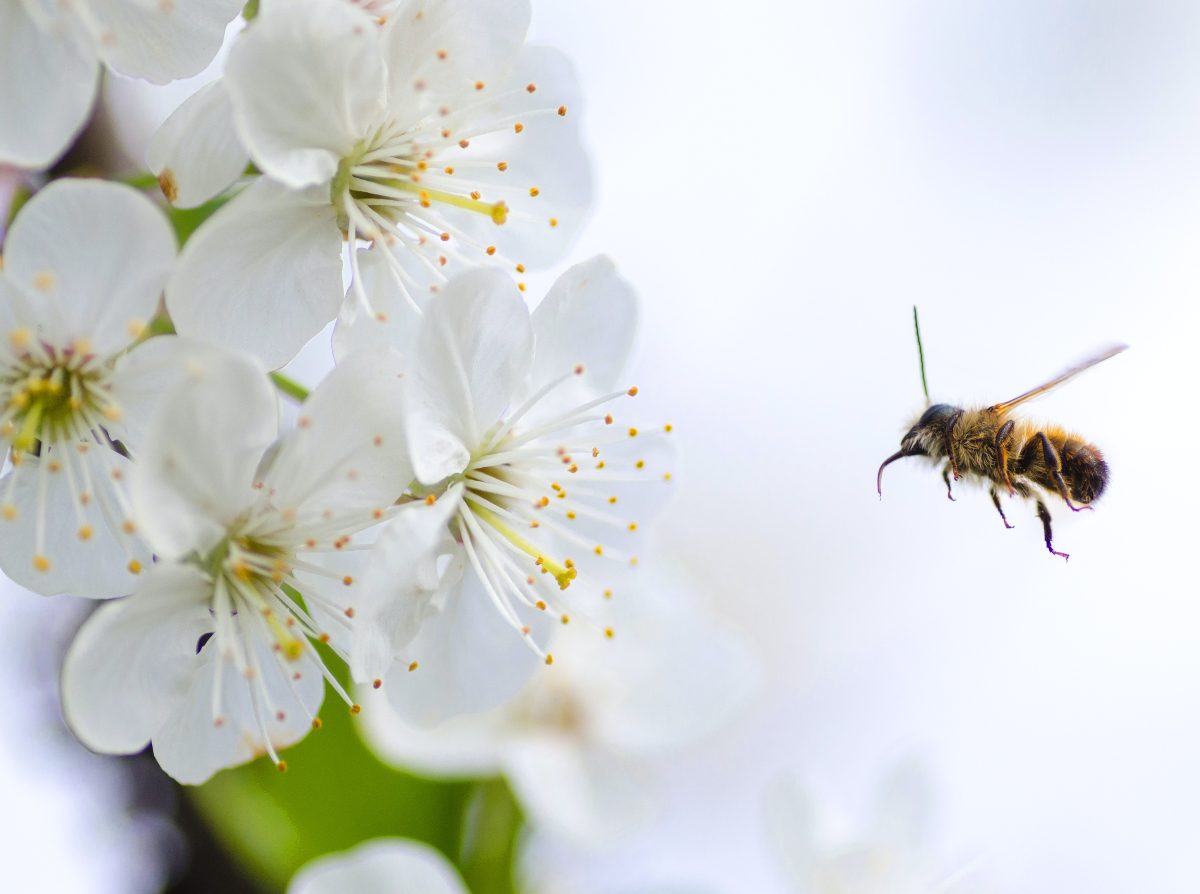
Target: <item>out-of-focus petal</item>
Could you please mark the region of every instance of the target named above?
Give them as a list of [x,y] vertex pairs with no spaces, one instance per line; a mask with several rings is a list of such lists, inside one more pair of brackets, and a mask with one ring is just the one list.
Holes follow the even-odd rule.
[[404,269],[406,288],[402,287],[384,254],[389,248],[376,246],[370,250],[358,252],[360,284],[369,304],[365,306],[354,286],[349,289],[339,312],[333,339],[334,354],[338,361],[357,351],[378,350],[388,347],[398,350],[404,358],[413,357],[423,309],[436,297],[429,287],[435,281],[416,253],[403,248],[394,253],[394,261]]
[[440,852],[423,843],[399,839],[376,839],[347,852],[322,857],[301,868],[293,878],[286,894],[429,894],[469,894],[458,873]]
[[565,739],[551,735],[526,737],[507,751],[504,762],[506,775],[535,826],[547,833],[561,835],[584,847],[602,847],[644,822],[651,816],[657,800],[657,792],[647,772],[636,763],[599,749],[584,747]]
[[173,205],[183,208],[195,207],[216,196],[233,184],[246,169],[249,158],[239,139],[234,125],[233,110],[223,81],[218,80],[203,87],[181,104],[155,133],[147,152],[147,165],[157,175],[164,195]]
[[24,3],[11,1],[0,4],[0,161],[31,169],[45,168],[56,160],[82,128],[93,105],[99,80],[100,67],[95,56],[73,38],[42,32],[27,14]]
[[5,275],[27,293],[56,304],[68,329],[67,335],[88,344],[87,352],[111,356],[134,340],[153,315],[176,255],[175,237],[163,215],[147,198],[129,187],[97,180],[64,179],[52,183],[33,197],[18,215],[8,235],[5,251]]
[[88,11],[106,31],[98,46],[101,57],[120,73],[159,84],[197,74],[211,62],[223,42],[227,24],[236,17],[244,5],[242,0],[204,0],[198,3],[187,0],[88,0]]
[[257,355],[272,369],[283,365],[336,314],[344,293],[341,278],[341,239],[327,195],[320,190],[295,192],[263,178],[251,185],[214,215],[191,237],[167,286],[167,305],[179,333]]

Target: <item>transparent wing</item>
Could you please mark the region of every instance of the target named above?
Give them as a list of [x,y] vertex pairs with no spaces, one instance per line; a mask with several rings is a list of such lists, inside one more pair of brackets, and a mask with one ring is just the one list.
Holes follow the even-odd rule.
[[1072,379],[1091,367],[1116,355],[1126,350],[1128,346],[1123,344],[1117,344],[1108,347],[1087,359],[1069,368],[1050,380],[1005,402],[999,403],[990,407],[994,411],[1002,413],[1048,392]]

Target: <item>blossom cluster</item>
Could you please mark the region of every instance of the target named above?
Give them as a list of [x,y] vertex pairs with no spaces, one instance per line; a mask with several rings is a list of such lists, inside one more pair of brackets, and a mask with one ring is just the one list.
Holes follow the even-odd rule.
[[[626,371],[639,315],[635,293],[606,256],[575,263],[536,304],[524,274],[564,261],[591,202],[591,172],[577,123],[579,93],[570,62],[554,49],[527,45],[528,0],[265,0],[242,22],[240,4],[77,0],[64,4],[10,3],[0,13],[0,72],[20,89],[0,89],[0,163],[24,200],[0,236],[0,439],[7,454],[0,486],[0,569],[36,593],[102,599],[69,648],[61,674],[64,717],[80,740],[95,751],[129,755],[149,746],[166,773],[187,784],[264,755],[285,770],[283,751],[318,727],[327,689],[364,718],[367,737],[384,758],[434,774],[506,774],[530,815],[573,838],[595,841],[646,811],[637,757],[670,749],[718,724],[742,697],[749,674],[738,648],[639,581],[642,536],[671,490],[671,425],[640,420]],[[150,188],[47,173],[88,121],[102,66],[157,83],[193,74],[207,65],[229,31],[231,46],[223,71],[171,113],[147,149]],[[278,371],[320,332],[329,339],[331,370],[311,391]],[[198,209],[203,221],[179,249],[169,207]]]

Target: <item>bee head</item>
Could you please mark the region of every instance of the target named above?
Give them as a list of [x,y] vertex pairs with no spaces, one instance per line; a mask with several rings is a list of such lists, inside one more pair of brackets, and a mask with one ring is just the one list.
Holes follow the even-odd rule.
[[938,445],[945,440],[947,426],[958,411],[956,407],[945,404],[934,404],[926,409],[901,440],[900,450],[886,459],[879,468],[877,475],[877,492],[881,495],[882,474],[885,467],[898,459],[910,456],[927,456],[935,454]]

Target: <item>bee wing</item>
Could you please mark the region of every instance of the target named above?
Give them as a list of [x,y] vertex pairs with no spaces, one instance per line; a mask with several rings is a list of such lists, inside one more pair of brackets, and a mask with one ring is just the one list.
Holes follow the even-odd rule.
[[1007,401],[993,405],[990,409],[997,412],[1002,413],[1046,393],[1063,384],[1095,365],[1112,357],[1126,350],[1128,346],[1123,344],[1117,344],[1108,347],[1091,357],[1067,369],[1055,377],[1042,384]]

